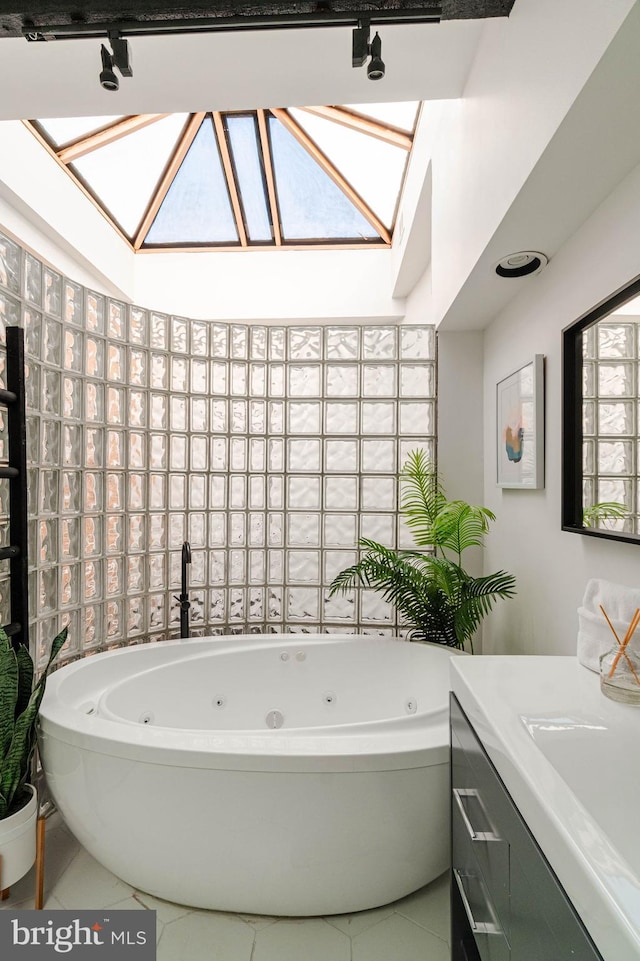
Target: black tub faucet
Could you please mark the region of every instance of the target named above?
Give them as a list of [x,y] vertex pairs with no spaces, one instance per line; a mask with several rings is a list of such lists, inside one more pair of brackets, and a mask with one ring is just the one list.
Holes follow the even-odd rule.
[[180,608],[180,634],[181,638],[187,638],[190,636],[189,625],[189,612],[191,604],[189,600],[188,587],[187,565],[191,564],[191,550],[189,542],[185,541],[182,546],[181,565],[181,595],[174,598],[179,602]]

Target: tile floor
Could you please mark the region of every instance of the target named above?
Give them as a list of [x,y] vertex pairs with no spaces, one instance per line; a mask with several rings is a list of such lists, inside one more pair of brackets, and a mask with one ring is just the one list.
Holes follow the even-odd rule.
[[[45,877],[45,909],[112,908],[138,910],[153,909],[157,911],[158,961],[449,961],[449,932],[448,876],[444,875],[416,893],[387,906],[350,915],[303,919],[278,918],[197,910],[163,901],[136,890],[107,871],[91,857],[55,815],[47,825]],[[0,908],[33,908],[34,870],[12,887],[9,899],[0,903]]]

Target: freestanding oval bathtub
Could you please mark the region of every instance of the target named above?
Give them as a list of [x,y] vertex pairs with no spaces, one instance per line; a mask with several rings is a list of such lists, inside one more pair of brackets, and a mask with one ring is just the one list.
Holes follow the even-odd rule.
[[51,793],[68,826],[96,859],[130,885],[164,899],[203,908],[274,915],[306,916],[352,912],[388,903],[424,885],[448,867],[448,702],[450,648],[365,635],[231,635],[134,646],[85,658],[60,669],[49,678],[40,716],[41,755]]

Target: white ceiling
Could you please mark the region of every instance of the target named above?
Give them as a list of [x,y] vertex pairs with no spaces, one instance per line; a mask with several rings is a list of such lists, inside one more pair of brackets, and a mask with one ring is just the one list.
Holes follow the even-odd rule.
[[138,37],[130,39],[134,77],[121,79],[119,92],[103,91],[97,79],[101,68],[99,40],[91,39],[30,43],[20,38],[0,39],[0,119],[147,113],[303,105],[456,98],[461,95],[482,30],[493,22],[464,20],[422,25],[391,25],[381,27],[382,55],[388,69],[385,78],[376,82],[368,80],[365,69],[351,67],[351,28],[323,28],[165,37]]

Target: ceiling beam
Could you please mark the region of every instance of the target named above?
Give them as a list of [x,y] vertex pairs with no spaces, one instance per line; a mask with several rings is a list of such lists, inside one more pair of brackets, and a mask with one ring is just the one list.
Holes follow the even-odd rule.
[[130,116],[81,138],[56,151],[59,160],[64,164],[70,163],[91,152],[114,142],[128,135],[144,128],[170,115],[168,113]]
[[212,112],[212,116],[223,167],[240,242],[242,247],[248,246],[246,231],[241,204],[228,145],[220,112]]
[[399,129],[338,106],[316,106],[314,107],[300,107],[301,110],[347,127],[408,151],[412,148],[413,136]]
[[287,111],[281,108],[271,108],[271,112],[285,127],[341,190],[377,232],[385,243],[391,244],[391,233],[341,173],[330,161],[314,141],[300,126]]
[[136,251],[140,249],[177,172],[200,128],[205,117],[205,112],[192,114],[177,145],[171,158],[165,169],[155,193],[152,197],[138,229],[133,240],[133,246]]
[[257,113],[258,124],[263,162],[267,184],[267,188],[274,239],[276,246],[282,246],[282,238],[276,194],[274,173],[267,128],[265,110],[258,108]]

